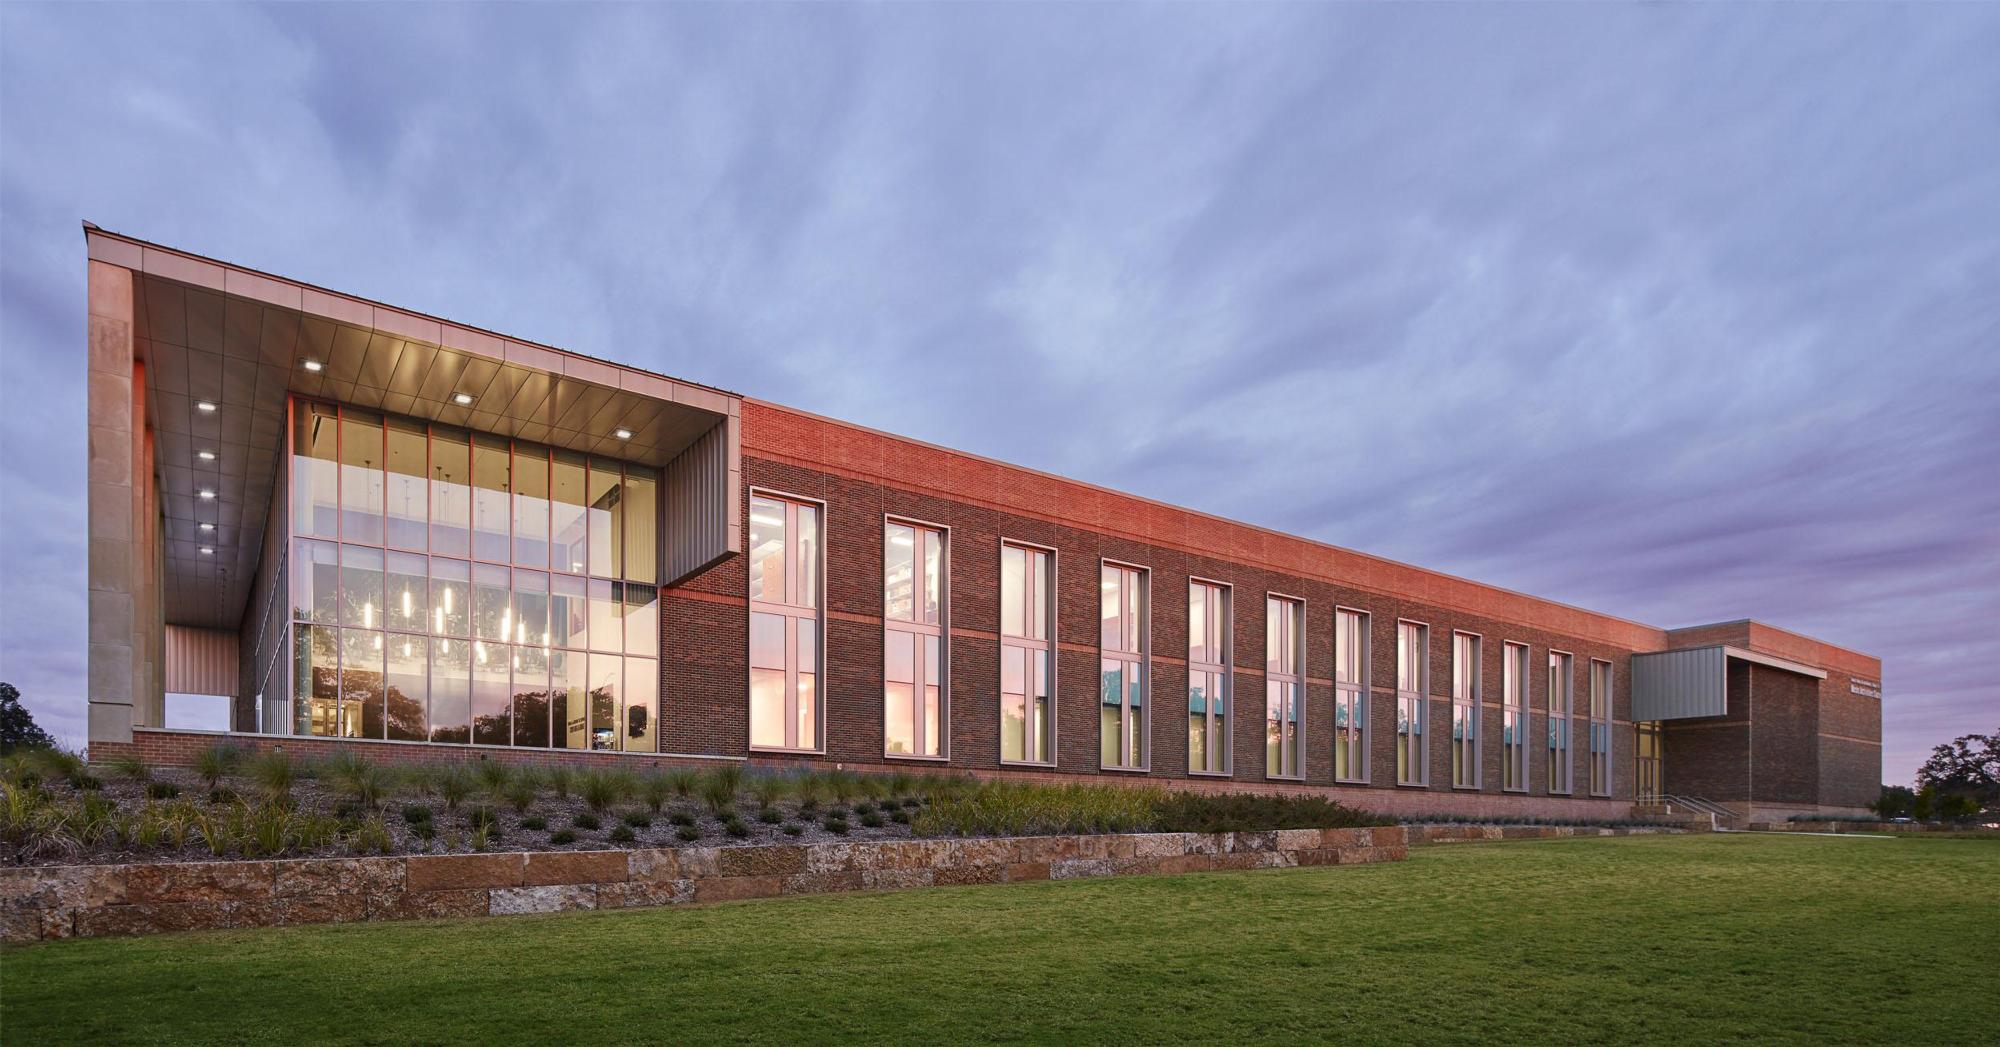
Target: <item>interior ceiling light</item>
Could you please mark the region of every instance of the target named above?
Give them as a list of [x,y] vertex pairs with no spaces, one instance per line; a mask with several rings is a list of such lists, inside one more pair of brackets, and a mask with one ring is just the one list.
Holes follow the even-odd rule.
[[197,452],[197,456],[200,460],[207,461],[214,461],[218,458],[216,452],[209,450],[202,450]]
[[216,525],[212,523],[204,522],[199,524],[199,529],[204,532],[212,532],[216,529]]
[[210,401],[202,400],[196,402],[195,407],[200,411],[204,413],[212,413],[218,410],[217,405]]
[[468,393],[461,392],[453,394],[453,402],[461,406],[470,406],[474,401],[474,397]]
[[215,490],[203,488],[197,491],[198,497],[204,500],[213,500],[216,496]]
[[633,434],[629,429],[621,427],[614,430],[613,434],[616,439],[623,440],[629,440]]
[[214,551],[213,547],[205,546],[200,548],[200,552],[204,555],[212,555]]
[[315,359],[308,359],[303,362],[303,368],[310,372],[318,373],[324,370],[324,363]]

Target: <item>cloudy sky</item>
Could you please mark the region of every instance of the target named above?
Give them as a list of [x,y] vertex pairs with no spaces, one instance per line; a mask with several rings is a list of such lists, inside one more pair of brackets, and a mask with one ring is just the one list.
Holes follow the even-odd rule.
[[80,744],[84,709],[83,221],[394,303],[1663,626],[1755,617],[1884,657],[1887,779],[1904,782],[1932,744],[2000,722],[2000,61],[2000,11],[1973,6],[1213,7],[52,7],[0,6],[0,670],[45,724]]

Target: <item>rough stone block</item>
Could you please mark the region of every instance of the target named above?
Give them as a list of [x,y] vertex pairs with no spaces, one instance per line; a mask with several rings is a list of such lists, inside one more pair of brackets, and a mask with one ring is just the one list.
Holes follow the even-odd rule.
[[405,874],[407,891],[426,892],[522,886],[525,866],[525,855],[518,853],[413,856],[408,858]]
[[684,903],[694,899],[694,881],[685,879],[660,879],[600,884],[597,888],[597,905],[600,909],[661,906]]
[[373,858],[303,859],[276,862],[274,894],[281,898],[333,895],[368,895],[388,893],[404,889],[405,858],[397,857]]
[[126,868],[118,866],[68,866],[49,868],[0,868],[0,910],[12,910],[92,907],[127,902],[127,885]]
[[38,941],[42,937],[44,914],[50,910],[24,908],[0,910],[0,942],[15,943]]
[[311,924],[357,922],[370,918],[367,895],[360,893],[333,893],[321,895],[297,897],[281,897],[272,903],[279,924]]
[[493,915],[507,915],[558,912],[593,909],[597,907],[596,888],[591,884],[559,884],[491,889],[489,912]]
[[933,869],[887,869],[883,870],[859,870],[863,889],[899,889],[930,886],[935,882]]
[[1051,869],[1047,862],[1020,862],[1006,866],[1005,875],[1006,882],[1042,881],[1050,879]]
[[695,886],[695,900],[701,902],[727,901],[768,897],[780,894],[783,888],[783,877],[776,875],[759,875],[761,876],[711,877],[698,880]]
[[484,888],[434,891],[407,891],[389,895],[373,896],[368,899],[368,919],[375,920],[432,919],[487,915],[489,911],[489,891]]
[[1312,849],[1322,846],[1325,829],[1284,829],[1275,831],[1274,838],[1276,849],[1294,851]]
[[621,882],[628,878],[628,855],[618,851],[531,852],[527,854],[523,878],[524,886]]
[[809,872],[793,874],[783,877],[781,888],[783,894],[815,894],[857,890],[862,888],[862,873],[854,870],[827,872]]
[[268,861],[226,861],[218,862],[141,864],[126,867],[126,901],[135,904],[268,900],[273,896],[275,885],[275,864]]
[[1256,852],[1273,850],[1276,846],[1276,831],[1263,831],[1261,832],[1240,832],[1232,833],[1229,848],[1233,852]]
[[933,870],[932,881],[934,885],[941,886],[1000,883],[1005,881],[1009,866],[1000,864],[949,867]]
[[669,882],[682,879],[681,862],[677,851],[670,848],[637,850],[626,852],[627,866],[627,879],[638,882]]
[[726,877],[781,876],[806,872],[806,847],[799,845],[775,845],[776,846],[729,847],[720,849],[718,860],[720,875]]
[[1107,858],[1076,858],[1050,864],[1050,878],[1054,880],[1110,876],[1116,874],[1112,861]]

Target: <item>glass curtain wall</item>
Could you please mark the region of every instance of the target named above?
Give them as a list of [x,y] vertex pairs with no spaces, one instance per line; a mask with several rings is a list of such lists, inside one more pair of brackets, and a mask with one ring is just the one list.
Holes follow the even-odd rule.
[[659,616],[656,580],[657,475],[644,467],[378,413],[300,400],[292,402],[291,467],[294,733],[321,736],[647,752],[657,751]]

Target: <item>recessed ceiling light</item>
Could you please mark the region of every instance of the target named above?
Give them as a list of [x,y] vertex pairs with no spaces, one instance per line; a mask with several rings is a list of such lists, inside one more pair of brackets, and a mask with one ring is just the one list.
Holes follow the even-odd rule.
[[200,548],[200,552],[204,555],[212,555],[214,551],[213,547],[205,546]]
[[218,410],[217,405],[212,402],[203,400],[197,401],[195,405],[198,410],[204,413],[212,413]]
[[214,461],[218,458],[216,452],[209,450],[201,450],[197,452],[197,456],[200,460],[207,461]]
[[204,488],[197,491],[198,497],[204,500],[213,500],[216,496],[216,492],[211,489]]
[[453,395],[453,402],[461,406],[469,406],[474,402],[474,398],[471,394],[460,392]]
[[199,524],[199,529],[204,532],[213,532],[216,528],[215,523],[203,522]]
[[307,371],[317,373],[323,371],[324,365],[321,361],[313,359],[308,359],[303,362],[303,366]]
[[613,434],[616,439],[623,440],[629,440],[633,434],[629,429],[620,427],[614,430]]

